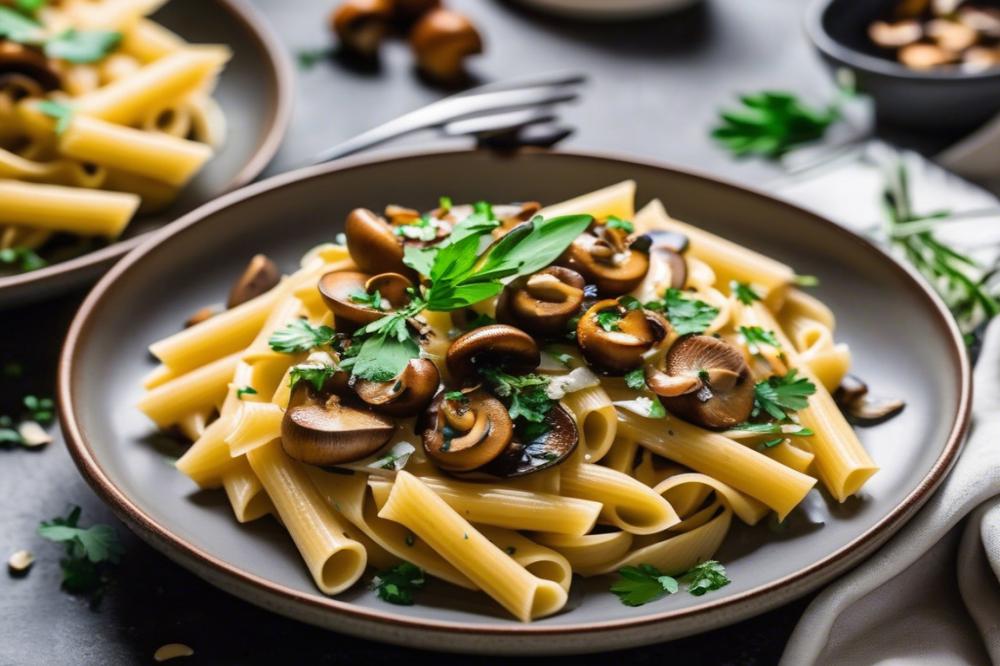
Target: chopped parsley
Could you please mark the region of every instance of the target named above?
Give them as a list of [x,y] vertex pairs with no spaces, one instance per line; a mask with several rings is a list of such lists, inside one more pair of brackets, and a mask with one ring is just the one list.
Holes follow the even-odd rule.
[[71,106],[52,100],[45,99],[37,103],[37,107],[42,113],[56,120],[55,131],[57,135],[63,134],[69,127],[73,117],[74,110]]
[[459,401],[464,402],[468,400],[468,397],[461,391],[449,391],[444,394],[444,399],[452,401]]
[[453,205],[452,199],[447,196],[440,196],[439,199],[439,207],[444,213],[448,213],[452,209]]
[[258,391],[254,387],[250,386],[246,386],[239,388],[236,392],[236,396],[238,399],[242,399],[244,395],[257,395]]
[[686,583],[688,592],[695,596],[702,596],[707,592],[717,590],[731,582],[727,576],[724,566],[713,559],[697,565],[682,575],[676,578],[665,574],[654,566],[647,564],[622,567],[618,572],[619,578],[610,589],[627,606],[640,606],[677,592],[681,582]]
[[[495,368],[483,368],[480,372],[491,385],[495,394],[509,402],[508,409],[512,420],[520,419],[533,424],[542,424],[556,401],[548,396],[547,391],[550,381],[548,377],[536,374],[530,374],[515,376]],[[545,431],[531,428],[529,438],[533,439]]]
[[23,399],[23,405],[26,411],[26,418],[43,425],[51,424],[54,419],[54,401],[49,398],[42,398],[32,395],[26,395]]
[[361,304],[366,305],[376,310],[381,310],[383,301],[382,297],[379,291],[376,291],[369,293],[362,291],[357,292],[350,295],[350,301]]
[[633,233],[635,229],[633,223],[615,216],[609,216],[605,222],[605,227],[611,229],[620,229],[629,234]]
[[786,375],[780,376],[776,375],[757,383],[755,387],[754,407],[751,414],[755,417],[764,412],[779,421],[787,419],[789,414],[808,406],[808,397],[816,392],[816,386],[807,378],[797,376],[797,369],[792,368]]
[[423,588],[426,582],[425,574],[420,568],[410,562],[404,562],[388,570],[379,572],[372,580],[372,587],[380,599],[396,605],[413,605],[413,591]]
[[760,434],[780,434],[786,436],[811,436],[815,433],[810,429],[794,423],[764,422],[766,423],[743,423],[732,427],[732,430],[736,430]]
[[78,526],[82,508],[74,506],[66,517],[57,517],[41,523],[37,531],[40,536],[51,541],[64,544],[67,554],[60,562],[62,570],[62,585],[68,592],[90,594],[92,603],[97,604],[110,582],[110,566],[118,562],[124,550],[113,527],[101,523],[85,528]]
[[25,247],[13,247],[0,249],[0,266],[14,266],[18,271],[26,272],[40,269],[48,265],[48,262],[39,255],[32,249]]
[[642,308],[642,304],[639,300],[634,297],[630,295],[624,295],[618,299],[619,303],[629,311],[636,310]]
[[602,329],[609,332],[618,331],[619,329],[619,323],[623,316],[615,309],[609,309],[598,312],[594,315],[594,319]]
[[624,376],[624,380],[627,387],[633,390],[642,390],[646,389],[645,371],[643,367],[639,367],[627,372]]
[[665,293],[661,308],[665,313],[671,325],[679,335],[696,334],[703,333],[714,320],[719,313],[719,309],[698,299],[686,297],[682,291],[674,288],[668,288]]
[[737,298],[737,300],[745,305],[751,305],[756,301],[760,301],[761,297],[750,284],[733,280],[729,283],[732,294]]
[[814,108],[804,103],[792,93],[781,91],[764,91],[740,96],[741,106],[736,109],[720,111],[720,124],[712,130],[711,136],[737,157],[757,155],[770,159],[778,159],[788,152],[808,143],[821,140],[829,126],[841,117],[837,103],[831,104],[824,108]]
[[271,349],[277,352],[291,354],[309,351],[317,347],[329,344],[333,341],[335,333],[333,329],[327,326],[314,326],[304,319],[296,319],[282,329],[278,330],[270,337],[269,342]]
[[104,58],[120,44],[123,36],[121,32],[106,30],[80,30],[70,29],[46,41],[44,48],[45,53],[49,58],[65,60],[75,64],[83,64],[96,62]]
[[394,232],[398,235],[411,240],[428,241],[432,241],[436,239],[438,235],[438,228],[428,216],[424,215],[414,222],[408,224],[400,225],[394,228]]
[[301,381],[305,381],[312,385],[316,391],[322,391],[324,386],[327,382],[337,372],[337,368],[328,365],[320,364],[302,364],[292,367],[289,374],[290,378],[290,387],[293,388]]
[[738,331],[745,341],[751,354],[760,354],[760,345],[766,345],[777,349],[781,349],[781,344],[773,331],[766,330],[759,326],[739,326]]

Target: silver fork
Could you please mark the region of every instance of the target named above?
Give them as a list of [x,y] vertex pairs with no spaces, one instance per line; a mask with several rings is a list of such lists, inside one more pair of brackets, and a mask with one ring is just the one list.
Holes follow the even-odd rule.
[[314,165],[347,156],[418,131],[439,128],[449,135],[493,133],[553,120],[554,115],[548,110],[551,106],[576,100],[579,96],[575,89],[586,77],[580,74],[556,74],[487,84],[455,94],[403,115],[353,137],[320,153],[310,161]]

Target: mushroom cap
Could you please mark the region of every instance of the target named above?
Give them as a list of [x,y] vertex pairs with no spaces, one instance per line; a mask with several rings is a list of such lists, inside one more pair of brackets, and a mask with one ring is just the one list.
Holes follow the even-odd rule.
[[650,271],[654,270],[655,265],[665,266],[669,271],[669,288],[683,289],[687,282],[688,273],[686,260],[681,254],[667,247],[654,245],[650,251]]
[[232,287],[227,302],[227,308],[233,308],[267,292],[279,283],[281,276],[280,271],[275,263],[265,255],[257,254],[251,260],[242,274]]
[[565,333],[566,325],[578,312],[583,302],[585,282],[582,276],[571,269],[560,266],[550,266],[535,274],[517,279],[505,287],[497,302],[496,313],[498,322],[511,324],[529,332],[540,335],[559,335]]
[[464,72],[463,63],[465,57],[483,52],[483,45],[478,30],[467,17],[457,12],[442,8],[437,8],[425,14],[414,26],[410,34],[410,42],[417,59],[418,65],[423,72],[433,79],[448,83],[461,78]]
[[317,287],[325,303],[334,315],[334,323],[339,330],[346,331],[368,324],[384,316],[385,312],[373,308],[365,304],[354,301],[351,297],[360,293],[368,293],[366,289],[370,276],[364,273],[349,271],[334,271],[325,274],[319,279]]
[[671,347],[663,360],[666,374],[673,377],[692,376],[701,378],[701,387],[695,391],[668,397],[661,397],[665,407],[676,416],[710,429],[725,429],[746,421],[750,416],[754,399],[754,382],[743,355],[737,348],[718,338],[702,335],[690,335],[679,338]]
[[[577,326],[577,341],[588,362],[610,373],[622,373],[641,365],[644,354],[665,337],[669,326],[660,314],[641,309],[627,310],[617,299],[605,299],[595,303],[584,313]],[[607,331],[598,323],[597,314],[606,311],[614,311],[621,317],[617,323],[618,330]]]
[[370,210],[362,208],[356,208],[348,216],[345,223],[345,233],[348,251],[352,259],[361,271],[371,274],[393,272],[408,275],[414,274],[403,262],[404,250],[403,241],[386,221]]
[[303,391],[307,395],[304,400],[300,399],[286,410],[281,427],[282,448],[291,457],[302,462],[317,465],[335,465],[355,461],[371,455],[389,441],[393,435],[395,426],[391,420],[373,412],[344,405],[337,396],[325,397],[316,393],[308,386],[296,387],[296,392]]
[[[455,472],[474,470],[488,464],[504,452],[513,439],[514,433],[513,424],[506,407],[497,399],[480,388],[465,394],[465,401],[446,400],[444,391],[440,393],[431,404],[424,418],[422,441],[426,453],[442,469]],[[470,428],[462,432],[454,432],[447,419],[450,411],[452,420],[461,419],[467,421]],[[472,418],[464,418],[470,413]],[[450,433],[454,436],[446,437]]]
[[413,286],[412,281],[406,276],[399,273],[388,272],[372,276],[365,284],[365,292],[371,294],[379,292],[383,300],[387,301],[394,310],[400,308],[410,303],[411,297],[409,291]]
[[575,239],[558,262],[580,273],[587,282],[595,284],[601,296],[619,296],[633,290],[641,283],[649,268],[649,248],[652,240],[645,234],[629,240],[621,229],[611,229],[598,225],[592,233],[585,233]]
[[959,55],[933,44],[915,43],[901,48],[898,53],[898,58],[901,63],[912,69],[919,70],[926,70],[955,62]]
[[434,397],[439,388],[440,376],[436,366],[429,359],[411,359],[399,376],[386,382],[378,382],[362,379],[355,381],[354,390],[358,397],[372,409],[379,413],[399,417],[409,417],[414,416],[425,410]]
[[540,362],[540,353],[536,342],[528,333],[509,325],[495,324],[475,329],[464,334],[453,341],[446,354],[446,365],[451,376],[457,381],[474,380],[477,376],[477,368],[484,363],[499,366],[511,374],[521,374],[533,371]]
[[479,471],[491,476],[503,478],[515,478],[548,469],[565,461],[577,447],[579,435],[575,421],[566,409],[557,404],[552,407],[546,416],[545,423],[549,426],[546,432],[531,442],[523,442],[516,437],[503,453]]
[[868,31],[869,38],[880,47],[893,49],[902,47],[920,40],[923,35],[923,27],[917,20],[909,19],[892,23],[877,21],[870,24]]
[[928,37],[933,38],[937,45],[948,51],[955,52],[960,52],[975,45],[979,39],[979,33],[973,28],[963,23],[946,19],[935,19],[926,23],[924,28]]
[[[13,41],[0,39],[0,78],[9,75],[20,75],[36,83],[41,90],[30,96],[41,96],[42,92],[58,89],[62,84],[62,78],[57,66],[40,51]],[[21,85],[27,89],[27,84]]]
[[345,0],[330,16],[330,26],[345,47],[361,55],[368,57],[374,56],[393,16],[393,8],[394,0]]

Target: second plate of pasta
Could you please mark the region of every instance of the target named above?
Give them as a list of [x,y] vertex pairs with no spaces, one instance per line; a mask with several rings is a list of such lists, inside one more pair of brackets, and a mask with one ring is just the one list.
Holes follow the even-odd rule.
[[0,41],[0,307],[29,300],[82,283],[138,244],[140,237],[201,204],[256,177],[275,153],[289,116],[292,73],[288,58],[250,7],[227,0],[193,3],[189,0],[65,0],[61,2],[0,5],[4,36]]
[[[967,418],[969,371],[960,337],[938,300],[902,267],[854,235],[796,208],[723,183],[656,166],[590,156],[545,153],[508,158],[458,152],[313,168],[272,179],[179,223],[175,233],[125,259],[91,294],[72,327],[61,365],[61,393],[68,443],[85,476],[141,536],[218,585],[257,603],[333,629],[415,646],[504,653],[597,651],[659,641],[714,627],[782,603],[832,578],[878,546],[916,510],[954,461]],[[177,460],[163,465],[165,447]]]

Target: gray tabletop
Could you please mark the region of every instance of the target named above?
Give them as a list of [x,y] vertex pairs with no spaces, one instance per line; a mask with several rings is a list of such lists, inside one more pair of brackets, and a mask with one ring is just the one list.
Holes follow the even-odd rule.
[[[152,652],[163,643],[184,642],[195,649],[191,664],[348,663],[402,663],[413,651],[333,634],[268,613],[218,591],[149,548],[120,525],[79,476],[60,439],[42,450],[0,449],[0,555],[27,547],[40,558],[26,578],[0,577],[0,664],[124,664],[152,662]],[[551,71],[583,70],[591,77],[582,102],[565,110],[564,117],[578,131],[563,145],[632,155],[690,166],[758,186],[776,175],[772,165],[733,161],[706,138],[716,111],[739,91],[786,87],[820,103],[832,95],[832,85],[801,32],[801,0],[712,0],[676,16],[624,25],[588,25],[550,19],[496,0],[451,0],[451,5],[468,12],[484,32],[488,50],[472,67],[483,81]],[[298,73],[296,108],[288,138],[268,173],[277,173],[298,163],[315,151],[442,95],[413,77],[409,52],[402,42],[386,48],[379,72],[356,72],[330,61]],[[108,594],[96,611],[84,601],[59,591],[59,548],[34,536],[39,520],[64,513],[68,504],[82,505],[84,520],[116,524],[128,549]],[[57,351],[69,321],[83,294],[72,294],[52,302],[0,313],[0,365],[15,360],[26,368],[22,379],[0,379],[0,414],[16,412],[21,394],[51,394]],[[808,599],[722,630],[614,655],[631,663],[774,664]],[[329,44],[325,13],[332,3],[313,0],[255,0],[292,53]],[[546,659],[548,663],[606,663],[608,654],[582,658]],[[405,142],[411,147],[454,145],[426,135]],[[468,658],[442,655],[436,658],[440,664],[465,663]],[[893,138],[911,143],[915,138],[881,128]],[[923,147],[933,147],[941,138],[920,137]],[[478,659],[484,663],[506,663],[511,660]]]

